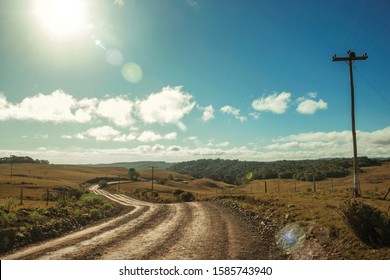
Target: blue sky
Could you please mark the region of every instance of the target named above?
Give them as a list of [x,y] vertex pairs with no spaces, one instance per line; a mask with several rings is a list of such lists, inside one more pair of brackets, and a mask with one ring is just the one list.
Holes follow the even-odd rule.
[[350,48],[360,56],[367,52],[368,60],[354,63],[356,102],[356,126],[358,130],[358,153],[372,157],[390,156],[390,22],[388,18],[389,2],[384,0],[334,1],[278,1],[132,0],[73,1],[47,0],[18,1],[0,0],[0,68],[0,156],[27,155],[57,163],[90,163],[147,160],[181,161],[202,158],[224,158],[261,161],[352,156],[349,76],[347,63],[332,61],[332,55],[345,56]]

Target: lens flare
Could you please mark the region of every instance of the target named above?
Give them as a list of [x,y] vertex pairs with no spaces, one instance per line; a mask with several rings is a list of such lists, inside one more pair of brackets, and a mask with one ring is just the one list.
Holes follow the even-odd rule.
[[127,63],[122,66],[122,70],[121,70],[123,78],[126,80],[132,83],[138,83],[142,80],[143,76],[142,70],[140,66],[137,64],[133,62],[129,63]]
[[305,241],[306,237],[304,231],[299,225],[295,224],[289,224],[282,228],[276,235],[276,243],[278,248],[286,253],[291,253],[301,247]]
[[119,50],[115,49],[108,49],[105,54],[106,56],[106,60],[110,65],[117,66],[121,66],[123,62],[123,56],[121,52]]
[[245,177],[247,180],[251,180],[253,178],[253,174],[254,173],[250,172],[246,174]]

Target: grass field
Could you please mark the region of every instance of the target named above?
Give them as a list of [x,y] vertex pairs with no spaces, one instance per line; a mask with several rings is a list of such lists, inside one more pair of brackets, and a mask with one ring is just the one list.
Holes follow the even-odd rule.
[[[225,197],[241,195],[252,198],[262,203],[240,202],[243,207],[269,219],[280,226],[292,223],[298,224],[305,228],[308,235],[317,239],[333,237],[332,242],[326,246],[332,247],[338,253],[332,257],[343,259],[390,259],[390,247],[373,248],[360,241],[346,224],[341,216],[340,205],[345,201],[351,199],[352,195],[353,180],[352,176],[317,182],[306,182],[291,180],[255,180],[238,187],[204,178],[198,179],[166,170],[155,170],[153,188],[164,201],[178,201],[172,194],[174,190],[179,188],[194,194],[197,200],[204,200],[216,197]],[[92,167],[62,165],[14,164],[12,179],[10,173],[10,165],[4,164],[0,166],[0,204],[11,197],[19,201],[20,193],[23,186],[24,205],[19,207],[46,207],[44,196],[47,191],[55,193],[54,186],[67,186],[82,189],[81,184],[86,181],[98,177],[126,177],[128,169],[122,168]],[[389,217],[390,213],[390,194],[385,201],[384,196],[390,186],[390,163],[385,163],[381,166],[362,168],[363,173],[359,174],[362,196],[360,200],[379,209]],[[142,190],[151,190],[151,169],[138,171],[142,178],[136,182],[124,182],[119,185],[110,186],[111,191],[132,195],[135,189]],[[267,185],[267,194],[265,190],[265,181]],[[51,207],[55,202],[48,202]]]
[[[12,179],[11,176],[11,164],[0,164],[0,203],[8,198],[13,197],[19,200],[23,190],[23,207],[47,207],[44,198],[48,190],[52,194],[59,193],[53,188],[60,186],[67,186],[78,189],[83,188],[79,185],[90,179],[98,177],[122,177],[127,175],[127,169],[123,168],[89,167],[69,165],[23,164],[13,164],[12,169]],[[49,202],[49,206],[53,203]]]

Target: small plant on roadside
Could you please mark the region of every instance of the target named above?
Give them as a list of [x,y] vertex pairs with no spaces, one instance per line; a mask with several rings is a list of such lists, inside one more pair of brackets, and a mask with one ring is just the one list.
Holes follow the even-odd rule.
[[179,197],[182,193],[186,192],[182,189],[175,189],[172,193],[174,196]]
[[108,186],[108,184],[106,180],[101,180],[100,182],[99,180],[98,186],[103,189],[103,188],[107,188]]
[[157,198],[159,195],[159,193],[157,191],[153,190],[154,191],[150,191],[152,192],[150,193],[153,198]]
[[186,192],[186,191],[182,193],[181,192],[180,197],[179,195],[181,201],[185,202],[189,202],[195,200],[195,198],[193,194],[189,192]]
[[12,197],[7,197],[9,198],[6,198],[4,202],[4,206],[5,210],[7,210],[9,212],[13,212],[18,204],[18,200],[16,198]]

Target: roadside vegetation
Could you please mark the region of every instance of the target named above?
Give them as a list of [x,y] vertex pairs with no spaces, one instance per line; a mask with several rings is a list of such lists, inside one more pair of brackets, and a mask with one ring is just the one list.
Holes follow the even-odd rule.
[[74,196],[69,200],[58,200],[54,206],[45,208],[21,208],[17,209],[18,201],[14,198],[5,199],[0,205],[0,251],[4,252],[14,248],[50,238],[56,237],[90,223],[116,214],[119,210],[113,203],[102,197],[94,194],[86,193],[78,197]]

